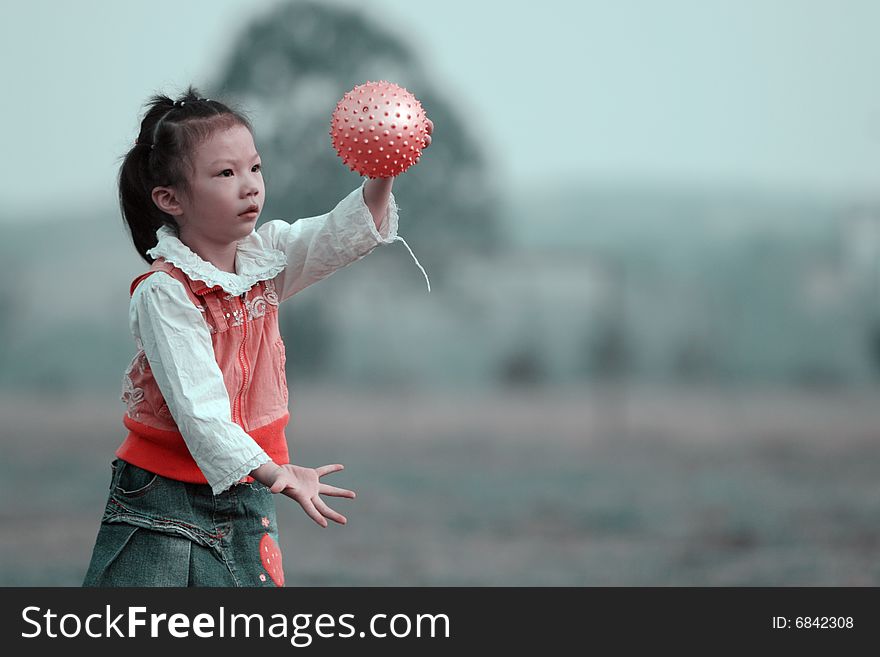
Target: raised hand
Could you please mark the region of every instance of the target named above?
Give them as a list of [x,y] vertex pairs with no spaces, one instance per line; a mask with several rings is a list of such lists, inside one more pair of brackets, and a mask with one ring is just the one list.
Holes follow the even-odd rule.
[[431,136],[434,127],[433,123],[430,119],[426,119],[427,123],[427,131],[428,133],[425,138],[424,141],[425,148],[430,147],[432,140]]

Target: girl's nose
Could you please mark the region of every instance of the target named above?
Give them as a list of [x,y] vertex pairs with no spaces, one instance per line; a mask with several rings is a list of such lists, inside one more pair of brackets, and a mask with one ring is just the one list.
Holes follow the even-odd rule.
[[243,196],[255,196],[259,194],[259,186],[254,179],[249,179],[243,186]]

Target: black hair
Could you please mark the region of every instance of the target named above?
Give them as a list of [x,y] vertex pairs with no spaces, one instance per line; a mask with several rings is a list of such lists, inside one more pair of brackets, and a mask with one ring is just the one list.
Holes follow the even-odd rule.
[[249,119],[241,110],[232,108],[221,102],[203,97],[199,90],[190,85],[184,93],[175,100],[163,94],[153,95],[145,105],[146,110],[137,139],[124,158],[119,171],[118,184],[120,208],[135,247],[141,257],[149,264],[154,259],[145,253],[157,244],[156,231],[165,224],[180,232],[174,217],[160,210],[152,200],[152,190],[157,186],[174,186],[186,193],[188,189],[187,170],[192,170],[192,155],[196,147],[216,131],[240,125],[253,132]]

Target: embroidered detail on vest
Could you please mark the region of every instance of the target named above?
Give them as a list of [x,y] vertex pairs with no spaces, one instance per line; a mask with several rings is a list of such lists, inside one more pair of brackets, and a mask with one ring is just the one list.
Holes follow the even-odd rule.
[[279,301],[274,280],[270,279],[263,282],[264,288],[264,297],[267,303],[274,306],[279,306]]
[[[230,326],[236,327],[241,325],[243,321],[244,316],[244,312],[243,308],[239,308],[235,309],[232,309],[231,314],[228,311],[226,314]],[[233,297],[227,294],[224,299],[230,302]]]
[[264,297],[258,296],[251,300],[246,300],[246,308],[249,321],[265,315],[267,305]]
[[134,386],[131,376],[136,370],[140,376],[149,368],[141,340],[136,338],[136,346],[138,350],[125,372],[123,376],[121,400],[127,405],[127,414],[134,419],[138,416],[137,406],[144,401],[144,392],[142,388]]
[[127,406],[127,413],[129,417],[137,418],[137,407],[144,399],[144,393],[143,389],[134,386],[130,377],[131,371],[131,366],[126,371],[123,380],[121,399]]

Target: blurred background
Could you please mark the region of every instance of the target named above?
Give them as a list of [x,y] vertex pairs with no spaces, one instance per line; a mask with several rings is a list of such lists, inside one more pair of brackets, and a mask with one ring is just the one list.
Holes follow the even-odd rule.
[[877,84],[879,4],[852,0],[544,2],[219,0],[129,2],[37,0],[10,4],[0,28],[0,235],[0,585],[80,585],[106,500],[113,452],[124,437],[120,381],[135,349],[127,324],[129,282],[146,267],[131,245],[115,201],[116,169],[137,133],[143,104],[153,92],[177,93],[192,81],[208,96],[240,103],[253,119],[270,199],[260,221],[325,213],[362,181],[335,156],[328,133],[330,113],[346,90],[367,80],[389,79],[414,92],[435,124],[434,142],[419,164],[394,182],[403,235],[431,276],[431,294],[403,245],[391,245],[299,294],[281,308],[288,358],[291,458],[303,464],[345,463],[331,483],[356,489],[359,499],[330,501],[350,522],[321,531],[292,500],[278,502],[287,585],[752,585],[879,585],[880,534],[880,88]]

